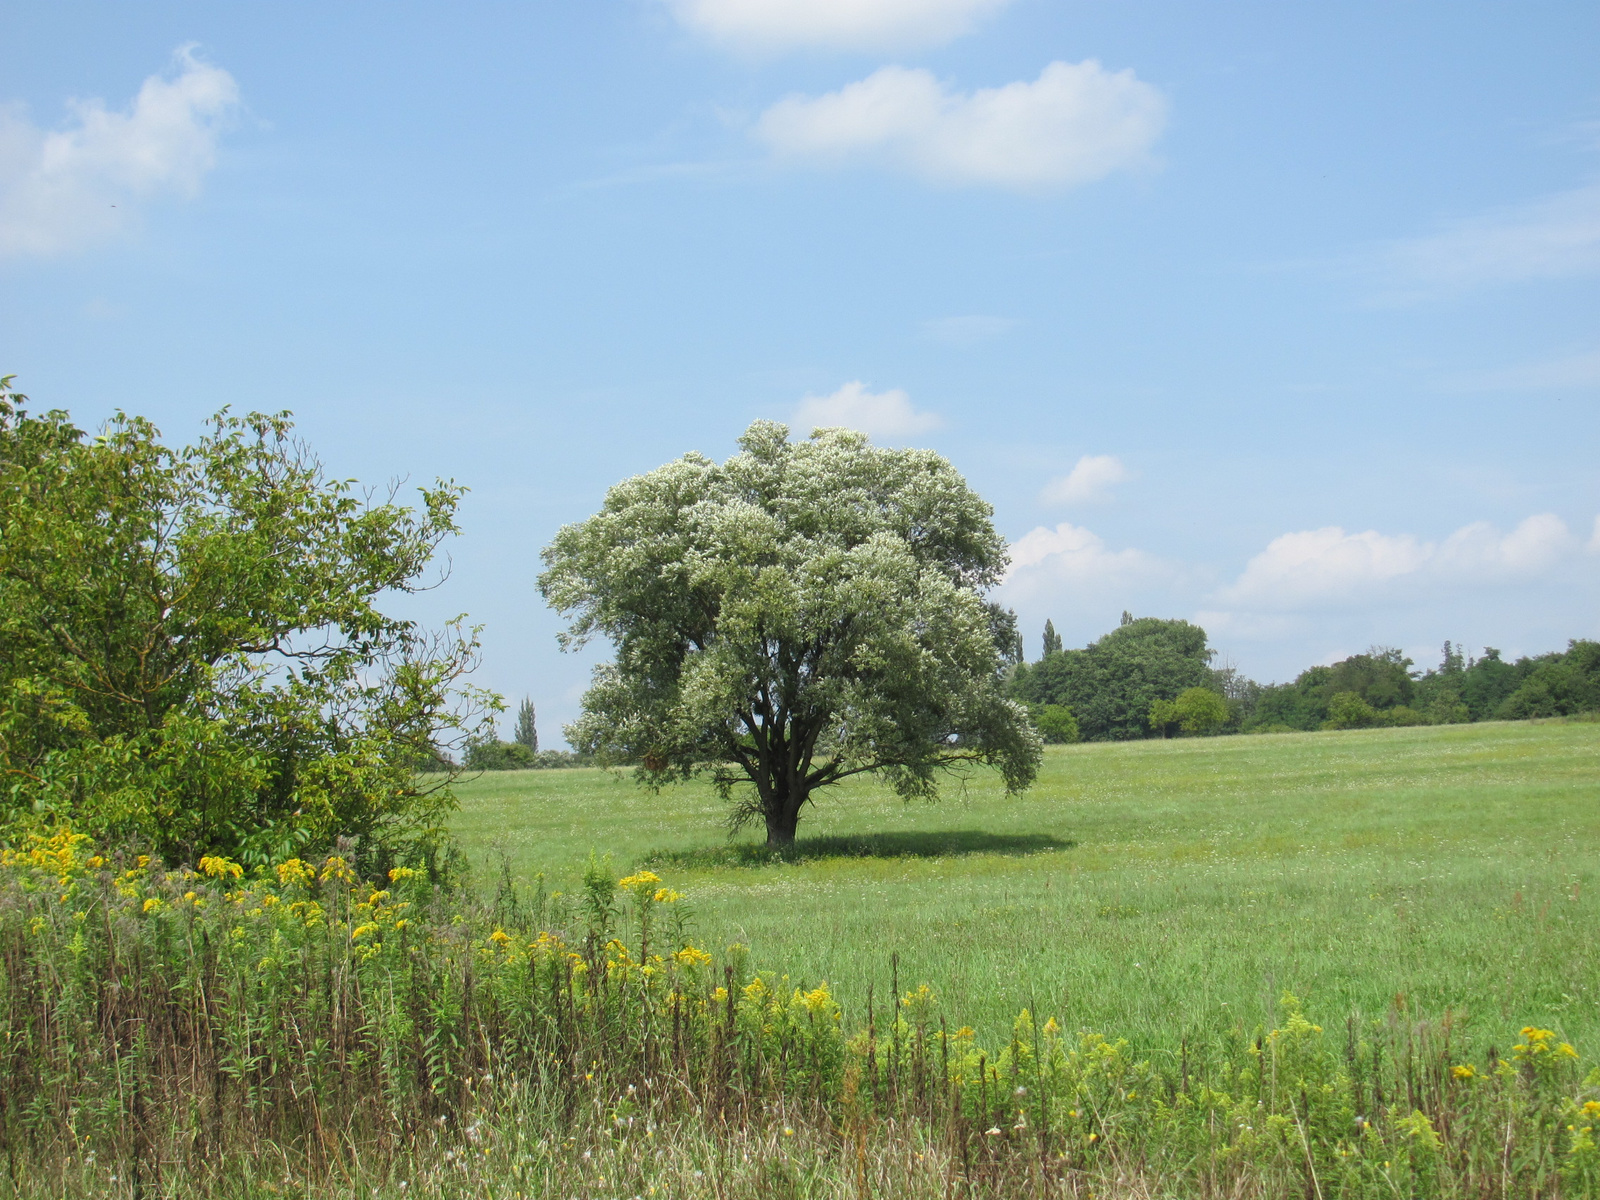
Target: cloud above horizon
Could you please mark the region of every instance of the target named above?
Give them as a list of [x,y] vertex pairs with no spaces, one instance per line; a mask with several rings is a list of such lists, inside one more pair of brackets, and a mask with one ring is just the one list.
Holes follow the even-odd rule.
[[135,218],[139,203],[164,195],[192,198],[215,163],[219,133],[238,108],[238,88],[229,72],[196,60],[191,46],[176,51],[172,76],[150,75],[126,110],[113,111],[98,99],[69,101],[72,120],[63,128],[49,132],[34,125],[19,105],[0,109],[0,256],[47,256],[71,251],[117,235]]
[[1167,102],[1160,91],[1128,71],[1110,72],[1093,59],[1079,63],[1051,62],[1036,79],[968,92],[954,91],[926,70],[887,65],[864,79],[820,96],[791,95],[768,108],[758,120],[755,134],[780,160],[826,166],[873,165],[904,171],[932,182],[961,185],[987,185],[1026,191],[1071,187],[1099,180],[1116,171],[1150,165],[1152,148],[1165,125]]
[[1000,591],[1005,603],[1029,609],[1058,597],[1073,604],[1115,596],[1120,604],[1132,591],[1173,584],[1183,574],[1179,566],[1132,547],[1112,551],[1103,538],[1084,527],[1065,522],[1052,527],[1038,526],[1010,545],[1011,562]]
[[1529,203],[1453,222],[1435,233],[1393,242],[1381,252],[1377,266],[1397,289],[1426,293],[1464,290],[1477,287],[1600,274],[1600,182],[1561,192]]
[[748,51],[778,51],[810,47],[844,50],[883,50],[940,45],[971,31],[980,20],[1006,7],[1010,0],[667,0],[679,23],[720,43]]
[[803,398],[793,417],[793,424],[807,433],[816,428],[844,427],[872,436],[899,438],[927,433],[944,426],[943,418],[936,414],[916,410],[905,390],[892,389],[879,393],[870,392],[861,380],[847,382],[837,391],[826,396],[809,395]]
[[1131,479],[1132,475],[1119,458],[1111,455],[1083,455],[1067,475],[1051,480],[1041,492],[1040,499],[1044,504],[1061,505],[1103,502],[1110,499],[1110,488]]
[[1460,374],[1446,380],[1443,385],[1447,391],[1528,391],[1558,389],[1586,389],[1600,386],[1600,350],[1497,369]]
[[1548,513],[1530,516],[1505,535],[1486,521],[1465,525],[1439,542],[1425,542],[1409,534],[1388,535],[1371,530],[1352,534],[1337,526],[1287,533],[1277,538],[1248,562],[1238,579],[1217,592],[1215,599],[1225,604],[1253,610],[1283,611],[1328,607],[1382,598],[1401,588],[1442,584],[1492,584],[1531,579],[1548,570],[1577,547],[1577,540],[1558,516]]
[[998,337],[1015,327],[1018,323],[1015,319],[990,315],[971,314],[932,319],[922,322],[922,333],[928,338],[950,345],[964,348],[974,346]]

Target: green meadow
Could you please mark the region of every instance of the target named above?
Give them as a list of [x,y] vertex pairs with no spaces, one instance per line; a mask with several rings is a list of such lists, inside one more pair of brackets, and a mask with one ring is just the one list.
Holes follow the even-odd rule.
[[594,770],[493,772],[462,783],[455,828],[485,891],[508,872],[529,893],[574,891],[590,854],[608,858],[618,872],[646,865],[690,898],[696,940],[715,951],[740,942],[756,968],[788,974],[796,984],[826,980],[849,1011],[888,994],[896,958],[900,991],[927,982],[950,1023],[972,1025],[986,1043],[1002,1040],[1022,1007],[1156,1051],[1270,1021],[1283,991],[1296,993],[1316,1020],[1452,1013],[1467,1042],[1506,1048],[1525,1024],[1550,1027],[1591,1055],[1600,1049],[1600,723],[1546,721],[1051,747],[1035,788],[1011,798],[985,773],[950,781],[940,802],[907,804],[865,779],[835,788],[803,816],[795,852],[775,859],[752,833],[729,839],[724,805],[707,786],[684,785],[651,795],[625,774]]

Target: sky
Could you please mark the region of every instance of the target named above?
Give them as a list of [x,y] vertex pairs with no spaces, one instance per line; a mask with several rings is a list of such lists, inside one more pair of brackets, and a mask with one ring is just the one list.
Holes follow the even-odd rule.
[[1536,654],[1600,632],[1600,9],[1576,0],[1277,3],[1074,0],[601,0],[595,3],[10,2],[0,13],[0,366],[39,407],[62,407],[91,429],[119,408],[152,417],[172,442],[192,441],[215,410],[289,410],[333,476],[412,487],[448,477],[470,488],[442,585],[396,608],[433,624],[463,612],[484,626],[479,684],[536,702],[544,743],[556,743],[605,647],[564,655],[536,587],[540,551],[559,527],[595,512],[610,485],[693,450],[723,458],[752,419],[853,426],[882,442],[943,452],[991,504],[1014,561],[997,597],[1018,611],[1033,659],[1048,617],[1069,645],[1085,645],[1131,613],[1199,621],[1223,660],[1266,682],[1382,644],[1434,665],[1442,642]]

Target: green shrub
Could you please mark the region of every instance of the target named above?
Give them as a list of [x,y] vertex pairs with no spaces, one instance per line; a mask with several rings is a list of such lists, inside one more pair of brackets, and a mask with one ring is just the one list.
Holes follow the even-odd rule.
[[0,380],[0,775],[0,835],[63,820],[100,837],[131,840],[175,860],[222,853],[254,864],[355,838],[358,856],[375,869],[396,861],[433,861],[445,843],[444,818],[453,805],[447,773],[417,771],[474,728],[496,699],[462,684],[477,655],[476,633],[457,624],[435,634],[380,610],[381,596],[416,590],[439,542],[452,533],[460,489],[446,482],[420,491],[420,509],[363,498],[348,482],[329,479],[283,415],[218,416],[198,444],[174,450],[147,420],[121,415],[92,438],[57,411],[33,416]]
[[1384,716],[1354,692],[1341,692],[1332,696],[1328,706],[1328,716],[1321,727],[1326,730],[1370,728],[1384,723]]
[[1033,711],[1035,723],[1044,742],[1052,744],[1074,743],[1080,741],[1080,732],[1077,720],[1071,708],[1062,704],[1045,704],[1036,707]]

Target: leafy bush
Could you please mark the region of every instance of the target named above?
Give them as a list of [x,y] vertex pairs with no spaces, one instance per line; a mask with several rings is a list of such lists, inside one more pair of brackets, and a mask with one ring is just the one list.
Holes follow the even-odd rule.
[[1032,710],[1035,723],[1044,742],[1052,744],[1076,743],[1080,740],[1080,729],[1076,718],[1069,706],[1057,704],[1044,704]]
[[1328,705],[1328,715],[1321,728],[1330,730],[1370,728],[1384,723],[1383,716],[1355,692],[1346,691],[1334,694]]
[[1167,736],[1174,726],[1186,734],[1199,736],[1217,733],[1230,718],[1230,710],[1225,698],[1208,688],[1194,687],[1186,689],[1173,700],[1158,700],[1151,703],[1149,720],[1151,727]]
[[379,610],[380,596],[416,590],[438,544],[452,533],[460,489],[446,482],[420,491],[420,510],[362,497],[347,482],[328,479],[283,415],[218,416],[197,445],[170,449],[148,421],[119,414],[99,437],[89,437],[61,412],[27,413],[23,397],[0,385],[0,772],[0,833],[66,820],[97,836],[133,840],[171,859],[223,854],[256,864],[352,837],[371,866],[433,860],[445,842],[443,818],[452,806],[448,773],[419,774],[497,702],[462,683],[477,658],[476,634],[455,623],[434,634]]

